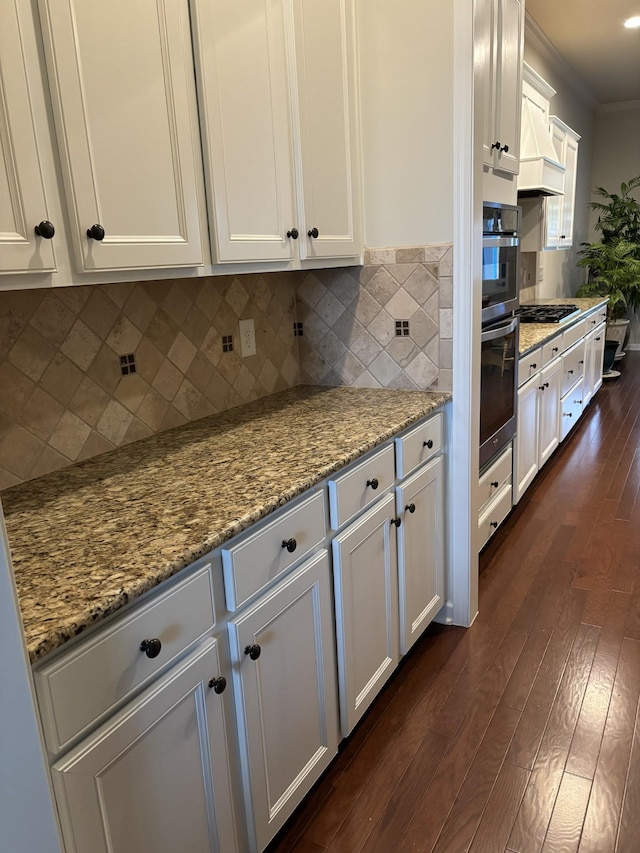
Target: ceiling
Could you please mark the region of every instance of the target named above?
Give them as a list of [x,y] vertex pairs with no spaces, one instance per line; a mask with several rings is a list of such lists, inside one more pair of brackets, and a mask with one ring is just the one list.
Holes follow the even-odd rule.
[[526,11],[584,83],[599,105],[640,99],[640,29],[624,29],[623,22],[629,17],[640,15],[640,0],[526,0]]

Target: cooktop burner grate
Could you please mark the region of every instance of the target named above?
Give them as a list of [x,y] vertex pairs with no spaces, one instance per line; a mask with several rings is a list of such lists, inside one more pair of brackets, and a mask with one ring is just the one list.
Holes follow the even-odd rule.
[[559,323],[579,313],[579,308],[574,304],[556,304],[554,305],[527,305],[520,308],[519,316],[522,323]]

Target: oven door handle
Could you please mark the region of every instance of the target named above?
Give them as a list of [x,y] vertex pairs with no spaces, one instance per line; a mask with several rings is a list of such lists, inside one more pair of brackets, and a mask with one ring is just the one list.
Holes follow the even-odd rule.
[[482,331],[481,338],[482,343],[494,340],[498,338],[502,337],[515,331],[518,325],[518,318],[516,317],[509,321],[498,326],[494,326],[484,331]]

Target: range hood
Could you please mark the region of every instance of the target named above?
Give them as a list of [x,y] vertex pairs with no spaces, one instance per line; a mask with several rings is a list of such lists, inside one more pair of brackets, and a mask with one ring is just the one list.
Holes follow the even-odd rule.
[[517,186],[518,196],[523,198],[564,194],[564,177],[565,167],[559,161],[548,124],[548,101],[541,97],[538,86],[531,87],[525,76],[525,81],[523,85],[520,166]]

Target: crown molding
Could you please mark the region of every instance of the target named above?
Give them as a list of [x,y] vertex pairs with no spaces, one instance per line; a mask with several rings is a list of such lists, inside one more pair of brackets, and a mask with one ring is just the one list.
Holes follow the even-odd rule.
[[599,103],[583,80],[566,61],[544,32],[527,12],[525,15],[525,44],[528,43],[542,55],[582,101],[586,106],[595,111],[599,108]]
[[640,110],[640,99],[632,100],[617,102],[613,102],[601,105],[598,109],[598,113],[604,113],[624,111],[629,111]]

